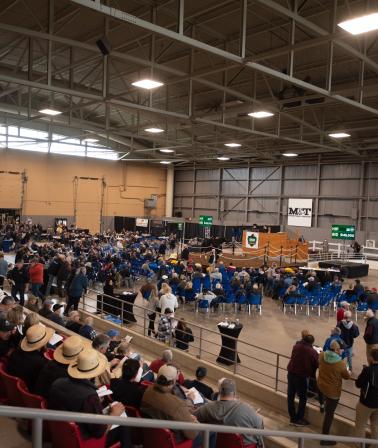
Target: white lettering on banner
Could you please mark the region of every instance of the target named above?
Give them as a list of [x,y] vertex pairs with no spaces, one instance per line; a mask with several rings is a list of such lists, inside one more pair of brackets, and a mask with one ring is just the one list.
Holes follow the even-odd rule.
[[311,227],[312,223],[312,199],[289,199],[288,204],[288,225],[296,226]]

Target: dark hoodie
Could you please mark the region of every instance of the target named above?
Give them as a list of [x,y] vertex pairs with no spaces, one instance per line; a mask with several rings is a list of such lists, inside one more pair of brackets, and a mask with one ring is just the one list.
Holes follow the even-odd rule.
[[345,348],[349,348],[353,346],[354,340],[356,338],[359,336],[359,329],[357,325],[352,321],[348,321],[344,319],[336,325],[341,330],[341,334],[340,336],[342,340],[343,340],[345,344]]
[[378,364],[373,364],[369,366],[365,366],[356,381],[356,387],[361,388],[360,395],[360,402],[364,405],[370,408],[378,409]]

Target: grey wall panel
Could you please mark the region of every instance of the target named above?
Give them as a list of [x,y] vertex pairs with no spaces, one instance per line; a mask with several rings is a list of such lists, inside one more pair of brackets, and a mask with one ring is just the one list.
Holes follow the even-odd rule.
[[277,166],[273,166],[271,167],[253,167],[251,170],[251,179],[256,180],[262,180],[268,177],[269,175],[269,179],[279,179],[280,177],[280,173],[278,168],[277,170]]
[[263,196],[266,195],[278,195],[280,192],[280,180],[273,180],[269,179],[264,182],[255,180],[250,181],[250,190],[251,194],[258,196],[259,195]]
[[218,218],[217,217],[217,213],[206,208],[202,209],[196,209],[195,212],[195,217],[197,217],[197,218],[202,215],[209,216],[213,216],[214,219]]
[[197,169],[197,173],[196,177],[198,181],[217,180],[219,179],[219,170],[217,170],[199,169],[198,171]]
[[320,184],[320,195],[343,196],[351,196],[351,197],[359,195],[359,179],[348,179],[350,180],[342,179],[336,179],[332,180],[322,180]]
[[294,180],[300,178],[306,178],[311,179],[311,178],[315,179],[317,174],[317,166],[315,165],[310,165],[308,166],[302,165],[298,166],[289,166],[285,167],[285,178],[288,179]]
[[175,189],[175,193],[176,195],[185,194],[191,194],[193,189],[193,184],[190,182],[175,182],[174,189]]
[[203,181],[197,181],[196,186],[196,193],[199,194],[206,194],[217,195],[219,190],[219,186],[218,181],[211,181],[207,182]]
[[198,198],[198,196],[195,200],[195,208],[198,209],[212,209],[216,210],[217,206],[217,203],[211,198]]
[[323,165],[321,171],[321,178],[359,178],[360,174],[360,164],[338,164],[336,165]]
[[190,197],[185,197],[179,196],[181,197],[176,197],[174,200],[174,208],[180,209],[182,207],[190,207],[191,209],[192,203],[192,198]]
[[251,224],[268,225],[275,225],[276,223],[276,217],[272,214],[248,212],[248,220]]
[[245,186],[239,181],[229,180],[225,180],[227,181],[222,181],[222,194],[227,195],[227,194],[242,195],[246,195],[247,191],[247,188],[246,181],[244,181]]
[[248,180],[248,168],[229,168],[223,170],[223,179],[226,180],[235,180],[244,181]]
[[324,199],[320,199],[319,202],[319,212],[321,215],[340,216],[355,216],[358,204],[356,200],[342,200],[336,199],[332,200]]
[[278,204],[278,200],[273,198],[272,199],[258,198],[250,198],[249,201],[248,209],[252,211],[257,211],[265,213],[277,213]]
[[285,180],[283,185],[283,189],[284,195],[295,198],[296,197],[301,197],[314,196],[316,193],[316,181],[289,180]]
[[246,207],[246,202],[244,198],[227,198],[226,196],[224,203],[224,208],[225,210],[229,210],[233,209],[234,210],[245,211]]
[[175,173],[175,181],[192,181],[193,179],[193,170],[176,170]]

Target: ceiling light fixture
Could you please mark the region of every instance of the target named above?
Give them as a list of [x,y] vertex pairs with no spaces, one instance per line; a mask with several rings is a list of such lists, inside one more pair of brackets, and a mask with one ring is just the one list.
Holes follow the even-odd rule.
[[338,26],[353,35],[357,35],[369,32],[378,29],[378,13],[373,13],[345,21],[338,24]]
[[83,141],[87,143],[95,143],[99,141],[98,139],[94,138],[85,138]]
[[242,145],[238,143],[225,143],[227,144],[223,144],[227,147],[231,147],[231,148],[235,147],[239,147]]
[[160,161],[160,164],[171,164],[171,162],[169,161]]
[[330,132],[329,137],[338,139],[342,138],[346,138],[351,136],[350,134],[343,132],[338,132],[334,133],[331,133]]
[[217,160],[222,161],[227,161],[231,159],[228,157],[223,156],[219,156],[218,158],[217,156]]
[[139,81],[137,81],[132,83],[133,86],[149,90],[154,89],[156,88],[164,85],[163,83],[149,79],[143,79]]
[[286,157],[296,157],[299,155],[296,153],[292,153],[289,152],[281,154]]
[[160,152],[165,153],[172,153],[175,151],[171,149],[159,149]]
[[270,112],[264,111],[256,111],[258,112],[254,112],[248,113],[248,115],[254,118],[265,118],[273,116],[274,114]]
[[39,110],[39,113],[45,114],[47,115],[54,116],[62,114],[62,112],[60,111],[48,108],[44,108],[46,109]]
[[164,130],[160,128],[156,128],[152,127],[153,128],[146,128],[145,131],[151,133],[159,133],[164,132]]

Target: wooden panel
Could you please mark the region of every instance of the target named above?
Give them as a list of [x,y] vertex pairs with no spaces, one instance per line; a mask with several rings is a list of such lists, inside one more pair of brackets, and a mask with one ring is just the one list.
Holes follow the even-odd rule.
[[77,197],[77,208],[76,225],[80,228],[89,229],[92,233],[96,233],[100,231],[100,220],[101,198],[101,180],[86,180],[80,179],[79,181]]
[[21,209],[21,195],[22,187],[21,176],[20,174],[16,174],[0,173],[0,208],[11,209]]

